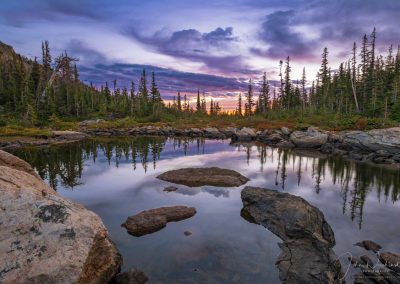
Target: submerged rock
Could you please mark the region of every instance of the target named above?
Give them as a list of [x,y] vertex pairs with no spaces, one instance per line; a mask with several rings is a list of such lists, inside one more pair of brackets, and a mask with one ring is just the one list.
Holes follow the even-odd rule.
[[280,278],[283,283],[342,283],[343,274],[340,263],[332,249],[335,244],[334,234],[330,226],[326,221],[321,211],[301,198],[287,193],[282,193],[272,190],[261,188],[247,186],[242,192],[241,196],[243,204],[242,214],[252,221],[265,227],[278,236],[284,241],[280,246],[282,251],[277,261],[277,265],[280,272]]
[[206,185],[213,186],[229,187],[242,185],[248,182],[250,180],[248,178],[235,171],[216,167],[209,168],[185,168],[176,170],[172,170],[164,173],[156,177],[162,180],[172,182],[177,184],[181,184],[192,187],[202,186]]
[[377,252],[382,248],[380,245],[370,240],[364,240],[361,242],[359,242],[354,245],[359,246],[367,250],[370,250],[376,253]]
[[108,233],[100,218],[96,214],[77,204],[62,197],[39,178],[28,165],[17,158],[0,150],[1,163],[0,168],[0,256],[0,283],[107,283],[119,272],[122,259],[115,246],[109,238]]
[[169,187],[165,187],[163,190],[163,191],[168,192],[173,192],[178,190],[178,188],[174,186],[167,186]]
[[134,268],[125,272],[119,273],[115,278],[113,282],[113,284],[142,284],[146,283],[149,279],[145,273],[142,271]]
[[313,127],[309,127],[306,132],[300,131],[295,131],[290,135],[290,139],[293,144],[300,148],[318,148],[325,144],[328,140],[328,134],[320,132],[319,130]]
[[193,216],[196,214],[196,209],[193,207],[179,206],[173,206],[169,207],[161,207],[156,209],[146,210],[139,213],[135,215],[128,217],[127,219],[121,226],[126,228],[129,233],[135,236],[140,236],[148,234],[153,233],[160,230],[165,227],[168,222],[184,220]]

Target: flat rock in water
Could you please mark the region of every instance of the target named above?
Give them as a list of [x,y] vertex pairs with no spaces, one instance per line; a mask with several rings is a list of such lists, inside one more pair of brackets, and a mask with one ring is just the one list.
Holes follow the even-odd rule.
[[107,230],[98,216],[81,205],[77,204],[62,197],[39,178],[28,164],[13,156],[0,150],[0,206],[1,210],[0,219],[0,283],[108,283],[119,271],[123,259],[109,238]]
[[53,131],[54,136],[55,136],[60,140],[67,140],[69,141],[82,140],[89,137],[89,135],[85,133],[73,131]]
[[357,246],[359,246],[367,250],[370,250],[376,253],[377,252],[382,248],[380,245],[370,240],[362,240],[364,241],[354,244]]
[[209,168],[185,168],[176,170],[172,170],[164,173],[156,177],[162,180],[167,181],[178,184],[182,184],[191,187],[205,186],[206,185],[213,186],[226,187],[239,186],[245,184],[250,180],[248,178],[235,171],[216,167],[211,167]]
[[125,227],[129,233],[135,236],[140,236],[148,234],[153,233],[160,230],[165,227],[168,222],[177,221],[183,220],[191,217],[196,214],[196,210],[194,207],[178,206],[172,206],[170,207],[161,207],[156,209],[146,210],[139,213],[135,215],[128,217],[127,219],[121,226]]
[[343,275],[340,262],[331,248],[335,245],[334,234],[330,226],[326,221],[323,214],[320,210],[301,198],[287,193],[283,193],[267,189],[247,186],[243,190],[241,194],[242,201],[244,206],[241,213],[245,218],[251,222],[262,225],[278,236],[284,241],[280,246],[282,251],[277,261],[277,265],[280,272],[280,278],[283,283],[342,283]]

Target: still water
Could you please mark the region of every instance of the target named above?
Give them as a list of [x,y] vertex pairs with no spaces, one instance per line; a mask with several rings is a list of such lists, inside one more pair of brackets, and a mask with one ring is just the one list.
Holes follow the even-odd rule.
[[[194,188],[178,185],[178,191],[167,193],[162,190],[172,184],[154,178],[159,174],[169,170],[185,167],[202,167],[217,166],[235,170],[251,179],[246,185],[257,186],[288,192],[302,197],[322,211],[335,234],[337,244],[334,249],[340,258],[345,271],[348,265],[347,254],[358,256],[366,252],[352,244],[365,239],[370,239],[382,245],[385,251],[400,252],[400,228],[397,221],[400,215],[399,197],[400,187],[400,171],[344,161],[339,158],[327,158],[318,154],[276,149],[260,145],[231,146],[228,140],[178,139],[158,137],[132,137],[120,139],[96,139],[65,145],[38,148],[20,149],[12,152],[33,165],[40,175],[62,195],[82,204],[99,215],[124,258],[123,270],[136,267],[144,271],[151,279],[150,283],[279,283],[278,272],[275,266],[276,259],[280,252],[277,244],[281,240],[263,227],[249,223],[240,216],[241,205],[240,192],[244,186],[236,188],[222,188],[207,186]],[[160,231],[140,237],[131,236],[120,225],[129,216],[144,210],[169,205],[187,205],[197,208],[197,214],[190,219],[170,224]],[[183,235],[186,230],[193,232],[190,236]],[[352,271],[346,277],[350,280]]]

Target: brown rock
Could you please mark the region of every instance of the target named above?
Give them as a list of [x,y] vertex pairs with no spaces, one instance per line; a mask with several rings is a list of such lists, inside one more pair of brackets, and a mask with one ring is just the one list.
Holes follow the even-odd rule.
[[133,216],[128,217],[127,219],[121,226],[125,227],[129,233],[135,236],[140,236],[152,233],[160,230],[165,227],[168,222],[177,221],[183,220],[191,217],[196,214],[196,209],[192,207],[180,206],[174,206],[170,207],[161,207],[156,209],[146,210],[139,213]]
[[165,187],[163,191],[168,192],[173,192],[178,190],[178,188],[174,186],[167,186],[169,187]]
[[388,268],[394,271],[395,272],[400,273],[400,255],[398,254],[393,253],[389,252],[382,252],[378,254],[378,256],[379,260]]
[[364,241],[354,244],[357,246],[359,246],[367,250],[370,250],[374,252],[378,252],[382,247],[378,244],[372,241],[368,240],[362,240]]
[[117,274],[122,263],[122,259],[115,246],[108,237],[108,233],[99,217],[79,204],[74,203],[60,196],[51,188],[35,175],[30,174],[34,171],[26,163],[22,163],[18,158],[1,153],[3,163],[0,167],[0,240],[0,283],[107,283]]
[[237,172],[232,170],[227,169],[223,169],[216,167],[209,168],[185,168],[176,170],[172,170],[164,173],[156,177],[162,180],[193,187],[208,185],[213,186],[229,187],[242,185],[248,182],[249,179]]

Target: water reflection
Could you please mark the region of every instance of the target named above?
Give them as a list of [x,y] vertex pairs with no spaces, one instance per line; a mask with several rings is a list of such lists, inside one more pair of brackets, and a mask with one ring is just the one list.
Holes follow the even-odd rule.
[[[259,161],[261,172],[275,166],[275,185],[285,191],[288,171],[296,173],[297,186],[300,186],[304,175],[312,176],[314,191],[317,195],[324,190],[323,182],[328,176],[334,185],[339,185],[341,189],[342,206],[341,210],[343,214],[349,213],[350,218],[358,223],[360,229],[362,225],[364,204],[368,195],[373,193],[380,200],[395,202],[399,199],[400,181],[400,171],[359,163],[346,161],[338,157],[334,158],[321,155],[317,153],[295,151],[272,148],[261,145],[247,144],[249,145],[232,145],[237,151],[246,153],[246,161],[249,166],[253,159],[252,155],[256,154]],[[161,137],[132,137],[117,139],[95,139],[59,146],[40,148],[20,149],[15,151],[15,154],[31,163],[42,178],[47,180],[52,187],[56,189],[60,186],[72,189],[81,184],[82,173],[86,162],[92,160],[95,164],[99,156],[105,158],[109,166],[113,165],[118,168],[121,163],[130,163],[135,171],[139,164],[146,173],[149,167],[156,168],[158,160],[172,158],[178,150],[181,155],[195,155],[213,152],[212,146],[208,149],[204,139],[197,138],[177,139]],[[229,190],[211,189],[205,189],[215,196],[229,197]],[[188,195],[194,195],[201,191],[182,189],[177,192]],[[167,142],[172,146],[172,152],[164,149]]]

